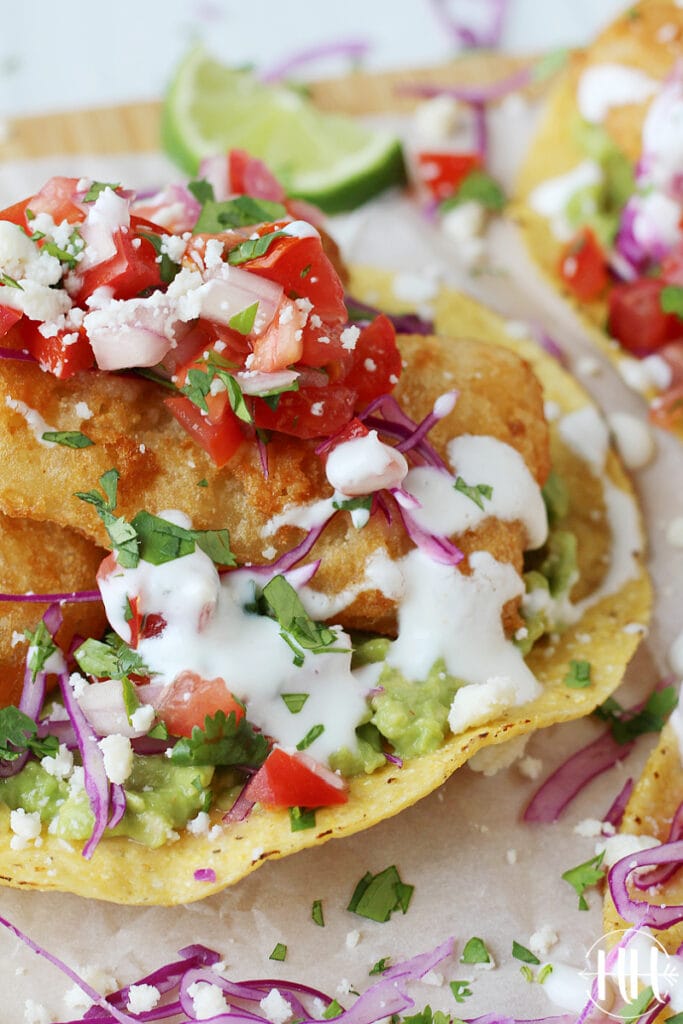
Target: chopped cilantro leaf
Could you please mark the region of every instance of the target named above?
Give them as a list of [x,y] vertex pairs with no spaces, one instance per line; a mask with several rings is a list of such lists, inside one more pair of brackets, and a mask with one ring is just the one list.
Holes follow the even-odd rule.
[[608,723],[613,736],[618,744],[628,744],[640,735],[651,732],[660,732],[669,714],[677,705],[678,699],[674,686],[668,686],[652,693],[641,710],[637,712],[628,712],[613,698],[609,698],[595,710],[594,715]]
[[459,962],[467,964],[490,963],[491,959],[489,952],[485,944],[481,938],[474,936],[467,941]]
[[372,505],[373,495],[367,495],[365,496],[360,496],[344,499],[334,499],[332,504],[335,509],[342,510],[353,511],[359,509],[364,509],[370,511]]
[[42,440],[54,443],[74,449],[80,449],[95,445],[94,442],[84,434],[78,431],[47,431],[42,434]]
[[635,999],[618,1010],[618,1014],[625,1023],[637,1021],[641,1018],[645,1011],[650,1005],[654,997],[654,992],[652,986],[647,986],[638,995]]
[[276,239],[283,236],[284,232],[280,230],[268,233],[256,239],[249,239],[244,242],[239,244],[228,253],[228,263],[231,265],[239,265],[264,255]]
[[259,766],[266,758],[268,751],[268,743],[264,736],[256,732],[244,716],[237,722],[235,713],[231,712],[227,717],[221,709],[213,716],[206,716],[203,730],[197,726],[193,727],[191,737],[181,737],[171,750],[170,759],[173,763],[183,765]]
[[1,285],[17,289],[23,291],[23,286],[15,279],[9,275],[5,273],[0,273],[0,285]]
[[94,506],[106,529],[113,546],[116,550],[118,563],[125,568],[134,568],[139,564],[138,539],[135,530],[123,517],[117,518],[114,514],[117,502],[117,494],[119,474],[115,468],[107,471],[100,477],[99,482],[106,497],[95,490],[84,492],[74,492],[76,497]]
[[321,900],[314,900],[311,909],[311,917],[315,924],[321,927],[324,927],[324,920],[323,909]]
[[454,485],[455,490],[463,494],[469,498],[482,510],[484,510],[484,499],[491,500],[493,492],[493,486],[485,484],[479,484],[472,486],[467,484],[462,477],[458,476]]
[[323,1012],[322,1017],[327,1020],[335,1018],[345,1011],[336,999],[333,999]]
[[[202,204],[202,210],[194,228],[194,233],[203,233],[216,234],[231,228],[239,228],[281,220],[287,216],[286,208],[282,204],[245,195],[241,195],[229,200],[215,201],[212,188],[210,195],[204,186],[209,184],[204,182],[191,183],[190,188]],[[193,186],[198,187],[199,194],[193,190]]]
[[478,202],[488,210],[497,213],[501,212],[506,204],[505,194],[499,183],[488,173],[478,170],[472,170],[464,179],[453,196],[451,196],[440,204],[440,211],[445,212],[468,201]]
[[89,637],[74,651],[74,657],[79,667],[84,673],[98,678],[125,679],[131,674],[145,676],[149,675],[150,671],[138,653],[132,649],[119,637],[113,633],[108,633],[104,642]]
[[297,750],[302,751],[306,749],[323,733],[325,728],[323,724],[317,724],[313,726],[296,746]]
[[529,964],[540,965],[540,960],[528,949],[513,939],[512,948],[512,957]]
[[138,709],[141,705],[133,684],[126,675],[122,680],[122,689],[125,709],[129,724],[131,724],[132,716]]
[[403,883],[395,866],[393,865],[374,875],[367,873],[357,884],[347,909],[359,915],[378,922],[386,922],[394,911],[400,910],[405,914],[408,908],[414,887]]
[[171,259],[168,253],[164,248],[164,237],[154,232],[142,231],[138,232],[139,237],[146,239],[153,247],[155,251],[159,265],[161,282],[169,284],[175,279],[181,268],[180,264]]
[[50,756],[56,754],[59,748],[59,741],[55,736],[37,737],[37,725],[35,721],[15,706],[11,705],[0,709],[0,760],[9,761],[16,760],[27,750],[39,757]]
[[667,285],[662,290],[660,294],[660,303],[662,311],[666,313],[673,313],[683,320],[683,286],[677,285]]
[[286,959],[287,951],[287,946],[280,942],[278,942],[270,955],[269,959],[276,961],[283,961]]
[[200,204],[204,205],[206,202],[214,200],[215,193],[212,184],[205,179],[198,179],[188,183],[188,189],[193,196],[197,199]]
[[300,656],[301,649],[318,653],[336,650],[330,646],[338,639],[335,631],[324,625],[317,623],[308,616],[295,590],[282,575],[277,575],[266,584],[262,591],[262,598],[281,628],[281,635],[290,645],[295,653],[299,652],[299,664],[304,660]]
[[471,996],[472,992],[469,986],[471,983],[467,980],[454,980],[449,983],[449,986],[457,1003],[463,1003],[465,999]]
[[256,300],[254,303],[232,316],[228,322],[228,326],[232,329],[244,335],[248,335],[253,329],[259,303]]
[[280,695],[288,709],[292,714],[296,714],[300,712],[305,704],[309,696],[309,693],[289,693]]
[[315,810],[299,807],[293,807],[289,808],[290,828],[292,832],[308,830],[315,827],[316,823],[316,819]]
[[683,1012],[680,1012],[666,1019],[666,1024],[683,1024]]
[[588,911],[588,904],[583,894],[587,888],[595,885],[605,877],[605,869],[601,867],[604,856],[604,851],[589,860],[563,873],[561,877],[574,888],[579,898],[578,910]]
[[571,659],[569,669],[564,679],[564,684],[570,688],[577,689],[588,688],[591,684],[591,665],[589,661]]
[[136,515],[131,523],[139,542],[139,554],[142,559],[154,565],[160,565],[192,553],[195,549],[195,543],[190,531],[169,521],[153,515],[143,510]]
[[88,190],[81,200],[88,203],[96,201],[103,191],[109,188],[113,191],[115,191],[120,188],[120,183],[112,183],[96,181],[92,181]]
[[240,386],[235,378],[229,374],[225,373],[219,375],[225,384],[231,408],[237,417],[245,423],[251,423],[253,419],[252,415],[246,403]]
[[34,682],[39,672],[43,671],[46,663],[57,648],[53,638],[42,618],[34,631],[26,629],[24,634],[29,642],[30,648],[28,660],[28,667],[32,674],[32,678]]
[[375,963],[369,972],[369,976],[383,974],[391,964],[391,957],[383,957]]
[[199,482],[198,480],[197,486],[206,488],[207,486],[208,488],[208,481],[204,478],[202,478]]

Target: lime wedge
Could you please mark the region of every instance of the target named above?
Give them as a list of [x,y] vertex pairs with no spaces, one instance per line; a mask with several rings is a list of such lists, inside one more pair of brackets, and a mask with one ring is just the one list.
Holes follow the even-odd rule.
[[384,189],[406,181],[401,144],[396,137],[371,130],[348,117],[320,112],[298,91],[288,87],[263,85],[248,71],[228,68],[215,61],[199,46],[191,50],[178,67],[166,95],[162,115],[162,142],[169,156],[189,174],[196,174],[201,158],[241,147],[265,162],[282,183],[289,195],[304,198],[331,213],[352,209]]

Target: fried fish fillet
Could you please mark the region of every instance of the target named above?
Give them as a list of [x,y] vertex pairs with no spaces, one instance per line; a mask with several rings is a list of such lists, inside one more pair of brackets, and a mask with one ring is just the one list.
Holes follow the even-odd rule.
[[[268,471],[266,476],[256,447],[245,442],[227,465],[220,470],[175,421],[164,404],[162,388],[148,380],[90,372],[62,382],[30,364],[5,361],[0,366],[0,457],[15,470],[0,479],[0,508],[10,515],[49,521],[77,530],[94,543],[106,544],[106,534],[92,507],[73,496],[75,492],[93,489],[101,475],[114,466],[120,473],[117,513],[130,518],[142,507],[154,513],[177,507],[190,516],[196,528],[228,528],[237,562],[264,564],[293,547],[304,538],[303,530],[286,525],[270,536],[267,523],[289,506],[308,504],[332,494],[321,459],[315,452],[316,442],[274,436],[268,446]],[[527,364],[515,354],[483,342],[406,336],[399,340],[405,368],[395,395],[405,412],[418,422],[429,413],[437,397],[455,388],[459,394],[454,410],[431,431],[430,440],[442,455],[448,440],[463,433],[493,436],[517,449],[540,485],[546,480],[550,464],[548,433],[544,419],[541,389]],[[348,513],[336,513],[309,555],[323,560],[312,584],[327,595],[353,590],[368,558],[382,550],[395,560],[412,545],[400,523],[375,514],[364,529],[355,529]],[[465,553],[483,549],[521,570],[526,531],[521,523],[491,519],[456,540]],[[376,590],[366,589],[352,598],[343,612],[333,617],[345,626],[390,633],[395,631],[395,603]],[[40,441],[41,433],[47,430],[84,430],[95,444],[76,450]],[[509,629],[517,622],[515,609],[510,609]]]
[[[0,589],[4,594],[47,593],[53,594],[94,588],[96,570],[105,552],[69,528],[60,528],[51,523],[11,518],[0,514]],[[17,703],[21,694],[27,645],[23,635],[26,629],[34,629],[46,609],[47,604],[9,602],[3,603],[0,621],[0,706]],[[56,637],[63,648],[68,650],[74,636],[98,636],[105,628],[106,620],[101,602],[65,604],[62,609],[63,623]]]

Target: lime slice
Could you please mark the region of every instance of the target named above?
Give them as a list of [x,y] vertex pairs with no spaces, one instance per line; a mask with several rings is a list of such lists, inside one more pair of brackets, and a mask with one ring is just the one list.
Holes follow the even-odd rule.
[[241,147],[264,161],[279,179],[289,195],[307,199],[331,213],[354,208],[387,187],[405,182],[405,171],[400,141],[391,135],[374,132],[348,117],[319,112],[300,92],[288,87],[263,85],[248,71],[227,68],[215,61],[199,46],[190,51],[178,68],[166,95],[162,116],[162,141],[167,153],[189,174],[196,174],[201,158]]

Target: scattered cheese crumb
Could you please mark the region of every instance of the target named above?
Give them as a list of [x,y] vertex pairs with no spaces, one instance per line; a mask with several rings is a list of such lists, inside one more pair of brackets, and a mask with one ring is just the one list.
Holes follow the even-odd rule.
[[265,1015],[273,1024],[283,1024],[292,1018],[292,1009],[289,1003],[281,994],[277,988],[273,988],[266,997],[261,1000],[259,1004]]
[[52,1020],[52,1016],[48,1012],[46,1008],[41,1004],[36,1002],[32,999],[28,998],[25,1002],[24,1007],[24,1024],[48,1024]]
[[115,733],[104,737],[97,742],[104,758],[104,766],[107,777],[114,784],[123,784],[131,773],[133,766],[133,752],[130,739],[122,734]]
[[659,841],[650,835],[634,835],[620,833],[597,842],[595,849],[596,855],[604,852],[603,866],[609,868],[625,857],[660,845]]
[[134,711],[130,717],[130,721],[131,725],[136,732],[147,733],[152,726],[156,713],[153,705],[143,704]]
[[198,980],[188,987],[188,994],[192,1000],[195,1015],[198,1020],[208,1020],[215,1016],[226,1013],[229,1009],[220,986]]
[[444,975],[434,970],[431,970],[421,978],[422,984],[426,984],[434,987],[438,987],[442,986],[444,982]]
[[129,1012],[138,1014],[151,1011],[157,1006],[161,997],[159,989],[152,985],[146,984],[130,985],[128,992],[128,1000],[126,1008]]
[[576,835],[588,838],[600,836],[603,834],[603,824],[600,820],[592,818],[586,818],[576,824],[573,830]]
[[94,415],[85,401],[78,401],[75,406],[75,414],[82,420],[90,420]]
[[506,859],[508,864],[512,865],[516,864],[518,859],[517,850],[513,848],[507,850],[506,855]]
[[10,827],[13,834],[10,840],[11,849],[18,851],[25,850],[29,842],[38,840],[41,834],[42,825],[39,811],[27,812],[22,808],[10,811]]
[[548,955],[550,949],[554,947],[560,939],[554,929],[549,925],[544,925],[530,936],[529,943],[529,950],[541,959],[545,959]]
[[210,823],[210,818],[207,812],[201,810],[196,816],[196,817],[188,821],[186,827],[189,832],[194,835],[204,835],[208,834]]
[[347,933],[345,942],[347,950],[354,948],[358,945],[361,936],[360,931],[356,930],[352,930]]
[[520,773],[529,780],[534,781],[538,779],[543,767],[543,763],[541,759],[530,756],[526,756],[518,762],[517,767]]
[[50,775],[56,778],[68,778],[71,774],[74,764],[73,755],[65,744],[60,744],[57,754],[50,756],[46,756],[41,759],[41,767]]

